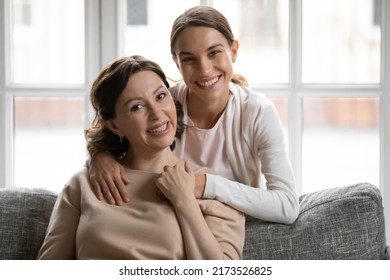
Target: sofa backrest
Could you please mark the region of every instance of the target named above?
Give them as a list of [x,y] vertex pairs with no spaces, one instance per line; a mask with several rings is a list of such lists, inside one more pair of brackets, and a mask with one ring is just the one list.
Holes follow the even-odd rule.
[[57,195],[56,193],[44,189],[12,188],[0,188],[0,259],[6,260],[35,259],[45,236],[47,226]]
[[292,225],[287,225],[264,222],[252,219],[247,219],[246,230],[246,240],[244,257],[254,259],[294,259],[307,260],[312,259],[316,260],[325,259],[336,260],[359,259],[363,260],[374,259],[389,259],[389,249],[386,245],[384,214],[380,189],[368,183],[361,183],[348,186],[332,188],[302,195],[300,199],[300,213],[298,218]]
[[[344,187],[334,188],[307,194],[300,197],[300,213],[298,219],[290,225],[271,223],[247,217],[246,228],[246,238],[244,250],[244,259],[299,259],[303,260],[312,259],[389,259],[389,248],[386,248],[384,215],[381,194],[378,188],[369,184],[363,183]],[[36,259],[39,250],[45,236],[47,225],[58,194],[44,189],[0,188],[0,259],[8,260],[27,259]]]

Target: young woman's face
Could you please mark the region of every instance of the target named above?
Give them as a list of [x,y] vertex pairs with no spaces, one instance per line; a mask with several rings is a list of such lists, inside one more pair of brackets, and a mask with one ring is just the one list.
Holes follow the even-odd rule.
[[133,152],[141,151],[160,150],[170,146],[174,140],[177,122],[176,108],[173,100],[168,90],[159,76],[152,71],[142,71],[132,75],[129,79],[125,88],[116,103],[115,109],[116,117],[108,123],[109,128],[118,135],[124,136],[129,142]]
[[175,46],[175,54],[174,59],[181,73],[186,84],[190,90],[191,94],[196,94],[199,98],[211,100],[216,99],[220,99],[221,95],[229,95],[229,89],[228,85],[233,73],[233,63],[236,59],[238,47],[238,43],[236,40],[230,47],[226,38],[218,30],[207,27],[189,27],[182,31],[178,37]]

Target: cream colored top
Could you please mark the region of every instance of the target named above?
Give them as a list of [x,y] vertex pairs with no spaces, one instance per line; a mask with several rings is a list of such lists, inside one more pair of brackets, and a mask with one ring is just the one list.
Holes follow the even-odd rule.
[[[192,165],[195,159],[187,156],[188,150],[198,149],[198,158],[213,165],[204,165],[220,174],[225,173],[227,167],[233,171],[232,176],[220,176],[213,174],[207,174],[206,184],[203,198],[216,199],[233,207],[251,216],[265,221],[290,224],[295,221],[299,213],[299,200],[295,188],[295,179],[292,167],[287,152],[283,130],[275,105],[263,94],[257,93],[246,87],[242,87],[230,82],[229,89],[231,94],[223,116],[222,124],[216,129],[225,131],[218,136],[220,147],[219,153],[225,153],[226,157],[225,165],[212,164],[209,160],[215,156],[215,152],[205,152],[200,145],[202,141],[196,134],[190,134],[191,128],[187,128],[180,141],[176,141],[175,155],[184,160],[189,160]],[[189,90],[183,81],[170,88],[171,95],[182,104],[184,116],[183,121],[188,124],[188,110],[186,101]],[[221,165],[224,170],[220,170]]]
[[[132,182],[128,187],[130,202],[121,206],[110,205],[104,201],[98,201],[89,182],[86,167],[73,176],[60,194],[54,207],[48,227],[46,236],[38,255],[38,259],[186,259],[185,246],[183,239],[182,232],[173,207],[169,201],[159,195],[152,179],[158,174],[132,170],[127,170],[128,175]],[[223,249],[225,259],[241,259],[245,235],[245,222],[244,215],[231,207],[215,200],[198,200],[200,208],[211,231]]]

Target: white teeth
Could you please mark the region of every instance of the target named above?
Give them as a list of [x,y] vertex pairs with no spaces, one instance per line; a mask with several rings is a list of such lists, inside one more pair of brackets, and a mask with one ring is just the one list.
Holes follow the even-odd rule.
[[157,128],[149,130],[151,133],[155,133],[164,131],[164,129],[165,131],[167,127],[167,123],[166,123],[161,126]]
[[209,81],[205,82],[198,82],[198,84],[204,87],[209,87],[213,85],[217,82],[219,78],[217,77]]

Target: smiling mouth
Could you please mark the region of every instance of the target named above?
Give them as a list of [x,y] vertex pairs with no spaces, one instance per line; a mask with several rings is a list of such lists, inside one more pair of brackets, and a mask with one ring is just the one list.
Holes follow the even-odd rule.
[[168,123],[165,123],[159,127],[148,130],[148,132],[153,133],[158,133],[162,132],[166,130],[168,126]]
[[201,82],[197,81],[196,84],[202,87],[210,87],[217,83],[217,81],[218,81],[220,77],[218,76],[210,80],[203,82]]

